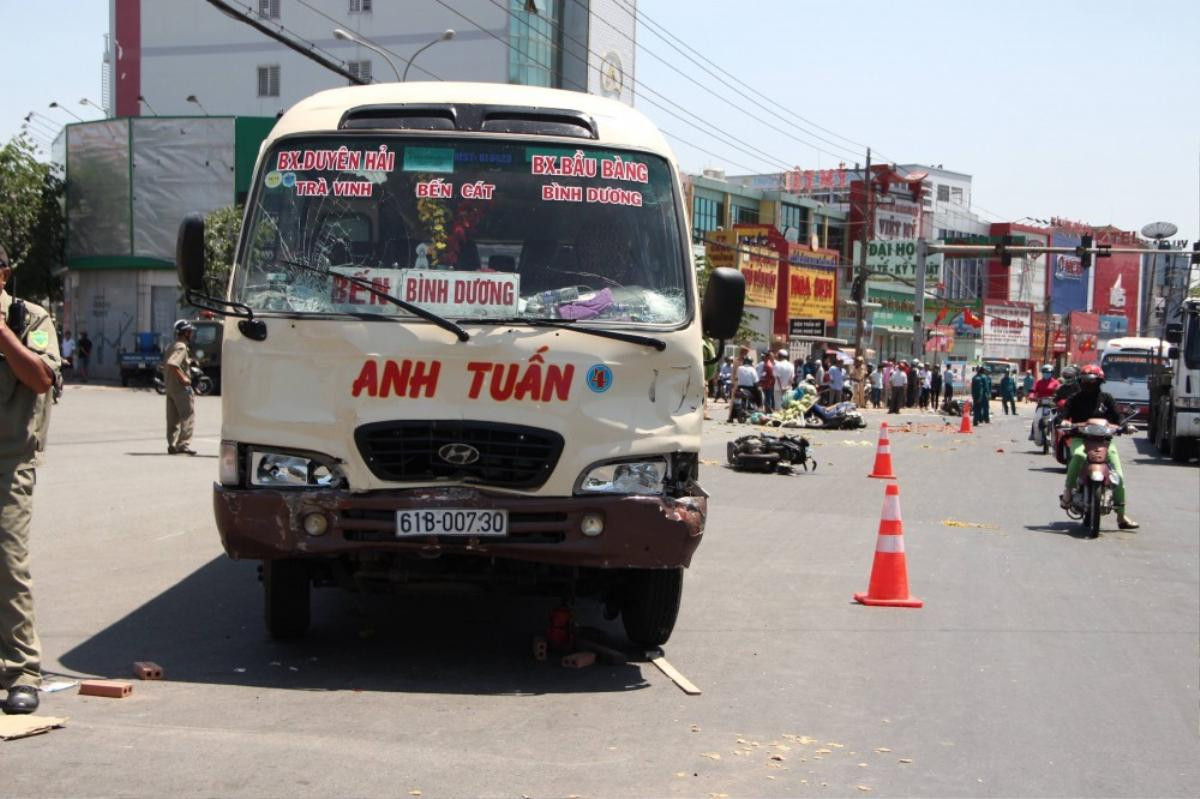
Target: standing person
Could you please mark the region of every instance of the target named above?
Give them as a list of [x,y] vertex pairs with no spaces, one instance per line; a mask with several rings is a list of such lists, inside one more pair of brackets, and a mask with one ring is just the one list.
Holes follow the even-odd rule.
[[866,397],[867,379],[868,371],[863,358],[860,354],[855,359],[851,374],[851,377],[854,383],[853,390],[853,400],[856,406],[860,408],[866,407]]
[[166,413],[168,454],[197,454],[189,446],[194,424],[194,403],[190,375],[190,355],[188,346],[194,331],[194,326],[186,320],[178,320],[174,326],[176,338],[163,356],[163,371],[166,390]]
[[792,388],[795,376],[794,367],[789,358],[786,350],[779,350],[774,364],[776,385],[774,387],[774,407],[781,408],[783,396]]
[[942,393],[942,387],[943,383],[942,372],[934,365],[930,371],[930,409],[934,411],[938,411],[938,406]]
[[818,392],[826,383],[826,368],[825,360],[822,358],[814,360],[814,369],[813,373],[814,383],[818,388]]
[[815,360],[812,354],[809,354],[805,359],[803,366],[802,373],[803,377],[815,376],[816,369]]
[[920,372],[921,385],[919,403],[923,411],[929,409],[932,386],[932,376],[928,364],[922,364]]
[[983,423],[990,423],[990,412],[991,382],[985,366],[978,366],[974,377],[971,382],[971,393],[973,405],[973,423],[977,425]]
[[845,371],[841,365],[839,359],[835,356],[832,360],[827,373],[829,378],[830,398],[827,404],[834,405],[843,401],[843,393],[845,385]]
[[64,368],[73,367],[73,359],[76,347],[75,340],[69,331],[66,331],[62,340],[61,353],[61,360]]
[[93,346],[86,330],[83,330],[75,347],[75,358],[74,371],[84,384],[88,381],[89,374],[88,373]]
[[2,707],[4,714],[32,714],[39,705],[38,691],[41,681],[41,648],[34,624],[29,546],[35,471],[47,438],[51,403],[49,394],[59,375],[61,364],[56,333],[48,312],[33,304],[14,299],[4,290],[13,272],[5,250],[0,246],[0,687],[7,692]]
[[949,412],[953,398],[955,376],[950,364],[947,363],[943,373],[943,382],[944,406],[947,412]]
[[899,413],[903,404],[908,384],[908,374],[901,368],[894,368],[891,373],[889,383],[889,393],[888,413]]
[[1032,392],[1035,382],[1033,375],[1032,370],[1027,370],[1023,379],[1023,385],[1025,401],[1028,402],[1033,402]]
[[770,350],[764,352],[758,368],[759,386],[762,390],[764,412],[773,413],[775,409],[774,392],[776,382],[774,356]]
[[882,399],[883,381],[883,369],[881,365],[871,369],[869,373],[869,377],[871,386],[871,399],[872,407],[876,409],[880,408]]
[[1002,377],[999,389],[1002,402],[1002,407],[1005,415],[1016,415],[1016,394],[1017,390],[1016,383],[1011,374],[1010,370],[1006,368]]

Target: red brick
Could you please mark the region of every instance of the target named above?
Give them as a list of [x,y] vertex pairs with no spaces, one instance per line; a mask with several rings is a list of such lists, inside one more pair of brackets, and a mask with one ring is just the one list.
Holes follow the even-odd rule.
[[133,675],[139,679],[144,680],[162,680],[164,675],[162,667],[153,662],[145,661],[138,661],[133,664]]
[[590,666],[594,664],[596,660],[596,656],[594,652],[586,651],[580,651],[567,655],[562,658],[562,666],[568,668],[582,668]]
[[133,688],[131,683],[108,680],[85,680],[80,685],[79,695],[94,696],[112,698],[125,698],[132,694]]

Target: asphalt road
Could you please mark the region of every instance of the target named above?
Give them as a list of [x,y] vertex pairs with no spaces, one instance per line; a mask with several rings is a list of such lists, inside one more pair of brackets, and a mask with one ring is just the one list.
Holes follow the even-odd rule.
[[128,700],[87,698],[68,691],[43,696],[43,714],[71,717],[65,729],[0,745],[3,796],[405,796],[444,797],[789,796],[1192,796],[1199,781],[1197,654],[1200,643],[1200,469],[1158,459],[1141,436],[1120,441],[1138,533],[1117,532],[1112,516],[1098,541],[1082,539],[1056,505],[1062,471],[1025,441],[1031,406],[967,436],[941,430],[937,416],[906,413],[894,421],[915,423],[911,432],[893,431],[912,591],[926,602],[920,610],[862,607],[850,598],[867,587],[884,485],[868,478],[880,414],[872,412],[865,432],[811,432],[820,469],[790,476],[740,474],[723,468],[725,441],[748,430],[713,422],[705,436],[703,481],[712,494],[708,531],[686,580],[683,611],[666,655],[704,694],[688,697],[650,664],[568,670],[529,657],[529,637],[543,628],[549,604],[492,597],[360,599],[331,590],[315,594],[313,633],[300,643],[273,643],[264,635],[255,565],[224,558],[212,523],[210,489],[216,470],[219,399],[200,398],[196,459],[165,455],[162,397],[143,391],[71,386],[53,416],[51,449],[37,485],[34,537],[36,596],[47,670],[56,674],[125,677],[133,660],[152,659],[166,668],[165,682],[138,682]]

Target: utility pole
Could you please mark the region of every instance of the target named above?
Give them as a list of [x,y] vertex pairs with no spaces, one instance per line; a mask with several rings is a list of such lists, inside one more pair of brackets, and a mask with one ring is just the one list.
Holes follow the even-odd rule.
[[924,357],[924,324],[923,319],[926,278],[927,242],[923,237],[916,240],[916,285],[914,293],[913,330],[913,349],[912,354],[917,360]]
[[858,269],[856,280],[859,284],[856,299],[855,356],[863,356],[862,340],[865,328],[864,312],[867,272],[866,266],[869,235],[872,219],[871,208],[873,196],[873,188],[871,174],[871,151],[868,146],[866,153],[866,166],[863,183],[866,193],[866,197],[861,226],[861,245]]

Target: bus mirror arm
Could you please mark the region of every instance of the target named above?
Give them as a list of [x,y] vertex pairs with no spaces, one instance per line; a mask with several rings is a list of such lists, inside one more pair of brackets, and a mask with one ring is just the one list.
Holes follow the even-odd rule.
[[185,301],[198,309],[208,311],[223,317],[234,317],[239,319],[238,329],[245,337],[255,341],[264,341],[267,336],[267,327],[264,321],[255,317],[251,308],[245,304],[234,301],[216,298],[192,289],[186,289],[184,295]]

